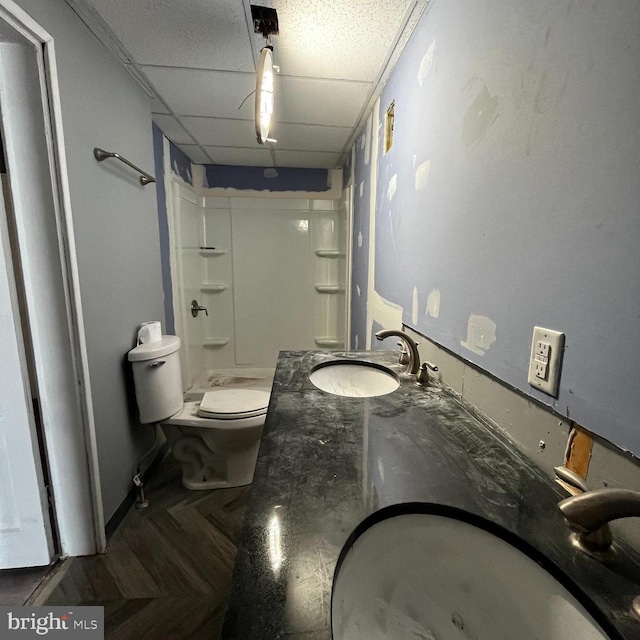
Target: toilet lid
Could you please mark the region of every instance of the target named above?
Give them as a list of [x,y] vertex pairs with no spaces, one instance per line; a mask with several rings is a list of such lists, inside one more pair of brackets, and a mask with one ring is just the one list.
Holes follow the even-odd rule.
[[223,419],[236,419],[247,418],[265,414],[269,405],[270,393],[266,391],[239,389],[223,389],[206,392],[198,409],[198,413],[201,417]]

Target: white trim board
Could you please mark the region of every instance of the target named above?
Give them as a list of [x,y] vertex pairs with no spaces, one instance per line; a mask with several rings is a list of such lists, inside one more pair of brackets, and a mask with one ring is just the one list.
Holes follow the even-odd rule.
[[[21,257],[25,273],[31,269],[29,281],[39,284],[37,292],[34,285],[25,287],[28,306],[34,311],[31,329],[34,340],[34,353],[44,425],[44,433],[61,555],[88,555],[105,551],[106,544],[93,411],[70,199],[54,42],[52,37],[11,0],[0,0],[0,18],[30,42],[37,54],[50,179],[52,215],[42,220],[33,220],[31,215],[16,209],[16,221],[23,231],[18,233]],[[29,228],[45,224],[50,233],[40,232],[39,241],[47,244],[38,246]],[[35,258],[45,248],[49,261]],[[48,278],[47,269],[60,275],[58,280]],[[16,181],[11,189],[27,188]],[[60,365],[51,367],[52,361]]]

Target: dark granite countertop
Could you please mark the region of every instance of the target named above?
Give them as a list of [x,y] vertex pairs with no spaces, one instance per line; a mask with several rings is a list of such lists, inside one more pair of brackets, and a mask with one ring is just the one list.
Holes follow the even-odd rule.
[[281,352],[237,557],[231,593],[222,634],[222,640],[275,640],[280,638],[330,640],[330,605],[333,574],[340,551],[355,527],[367,516],[390,505],[423,501],[460,508],[502,526],[535,547],[574,582],[601,613],[596,616],[612,638],[640,639],[640,621],[631,612],[631,602],[640,592],[640,556],[621,541],[616,541],[616,552],[604,562],[574,550],[557,504],[567,493],[512,444],[503,433],[473,416],[453,397],[442,391],[422,388],[405,375],[398,390],[376,398],[349,398],[332,395],[315,388],[307,376],[318,363],[342,358],[364,360],[389,366],[396,364],[398,355],[387,351],[329,353],[328,352]]

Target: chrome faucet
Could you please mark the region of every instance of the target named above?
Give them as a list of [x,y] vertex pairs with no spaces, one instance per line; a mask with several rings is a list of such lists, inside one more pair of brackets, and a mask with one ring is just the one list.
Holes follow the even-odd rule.
[[375,335],[376,339],[380,341],[393,336],[400,338],[405,342],[409,350],[409,358],[408,369],[410,373],[415,374],[417,373],[420,365],[420,357],[416,342],[406,333],[400,330],[380,330]]
[[559,502],[558,506],[564,516],[568,526],[572,529],[573,533],[571,539],[574,545],[581,550],[591,554],[603,553],[609,549],[612,543],[612,535],[608,523],[613,520],[626,517],[640,517],[640,492],[623,489],[606,489],[585,492],[565,499]]

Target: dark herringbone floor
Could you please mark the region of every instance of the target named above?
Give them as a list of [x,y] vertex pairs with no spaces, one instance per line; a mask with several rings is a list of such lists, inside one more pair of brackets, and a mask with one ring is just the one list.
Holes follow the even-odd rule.
[[32,568],[0,570],[0,606],[24,605],[32,594],[42,582],[50,570],[50,567],[36,567]]
[[181,487],[179,466],[168,456],[145,489],[150,506],[143,510],[132,509],[109,542],[106,555],[73,559],[64,576],[43,604],[52,605],[93,604],[105,606],[105,640],[119,640],[142,638],[146,640],[200,639],[215,640],[219,635],[230,585],[237,544],[250,487],[206,491],[191,491]]

